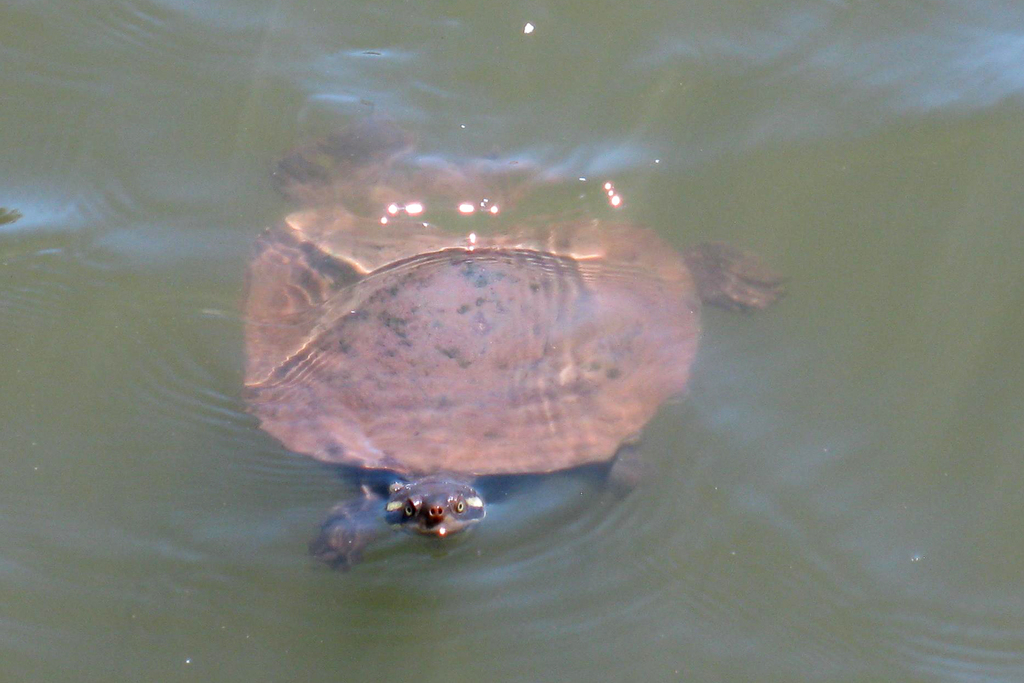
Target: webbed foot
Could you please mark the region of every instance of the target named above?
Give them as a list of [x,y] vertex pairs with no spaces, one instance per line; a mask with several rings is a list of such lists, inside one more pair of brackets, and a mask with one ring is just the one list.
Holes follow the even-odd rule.
[[344,502],[334,507],[322,525],[319,535],[309,543],[309,551],[313,556],[334,568],[346,571],[361,560],[362,552],[380,533],[384,499],[376,495],[368,494],[365,498]]
[[784,284],[787,278],[772,270],[756,255],[722,243],[703,243],[685,251],[684,258],[694,278],[699,296],[704,303],[732,310],[747,311],[766,308],[785,294]]

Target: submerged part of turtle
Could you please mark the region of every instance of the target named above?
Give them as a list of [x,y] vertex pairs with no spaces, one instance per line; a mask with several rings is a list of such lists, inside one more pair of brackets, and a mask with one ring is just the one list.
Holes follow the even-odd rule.
[[735,308],[763,308],[781,295],[781,279],[750,255],[723,245],[701,245],[682,257],[649,230],[626,224],[586,219],[527,222],[497,235],[454,234],[395,211],[382,225],[381,213],[412,196],[443,195],[454,201],[474,190],[512,198],[531,182],[529,175],[503,176],[485,164],[460,166],[413,157],[408,136],[393,126],[370,121],[350,127],[322,146],[307,148],[281,162],[277,181],[291,195],[314,205],[260,236],[248,273],[246,397],[264,429],[294,451],[328,462],[389,473],[394,482],[386,493],[365,486],[366,498],[337,506],[310,548],[323,560],[345,568],[355,561],[383,515],[390,523],[434,536],[448,536],[484,517],[484,503],[471,480],[484,475],[543,473],[612,460],[623,443],[636,435],[664,401],[684,389],[698,344],[700,300]]
[[10,210],[0,206],[0,225],[14,222],[20,219],[23,215],[17,210]]

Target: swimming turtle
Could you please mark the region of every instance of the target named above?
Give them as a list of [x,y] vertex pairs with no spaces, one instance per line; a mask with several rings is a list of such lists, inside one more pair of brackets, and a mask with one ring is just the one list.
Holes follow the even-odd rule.
[[[366,474],[363,497],[336,505],[310,546],[312,554],[334,566],[347,569],[376,534],[382,515],[391,525],[439,538],[455,534],[484,518],[486,504],[473,481],[492,475],[539,474],[605,462],[618,478],[622,446],[631,442],[664,401],[684,390],[699,341],[701,302],[739,309],[761,309],[782,295],[782,280],[754,256],[721,244],[704,244],[679,254],[647,228],[589,217],[518,219],[492,233],[459,231],[463,214],[495,214],[500,201],[513,200],[541,176],[535,169],[502,170],[503,162],[450,163],[413,155],[410,137],[392,124],[368,120],[283,159],[276,174],[280,188],[307,206],[259,236],[247,276],[245,397],[263,429],[293,451]],[[450,204],[444,227],[425,221],[425,195]]]

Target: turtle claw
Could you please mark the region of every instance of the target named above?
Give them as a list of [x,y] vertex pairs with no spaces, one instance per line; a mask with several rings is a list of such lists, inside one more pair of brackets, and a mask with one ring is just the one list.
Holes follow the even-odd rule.
[[381,498],[373,496],[340,504],[333,508],[321,527],[320,534],[309,543],[309,550],[311,555],[335,569],[346,571],[350,569],[362,559],[362,551],[379,535],[380,507]]
[[704,243],[684,251],[685,261],[694,279],[699,297],[706,304],[718,306],[730,310],[750,311],[766,308],[784,295],[786,278],[768,267],[758,255],[721,243]]

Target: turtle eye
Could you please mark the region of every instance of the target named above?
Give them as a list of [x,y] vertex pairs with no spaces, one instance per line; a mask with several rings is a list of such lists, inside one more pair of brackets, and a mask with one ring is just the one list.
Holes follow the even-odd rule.
[[464,500],[460,499],[455,503],[455,511],[460,514],[464,512],[466,506]]
[[406,517],[410,517],[414,516],[416,512],[416,508],[412,500],[406,502],[404,510]]

